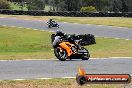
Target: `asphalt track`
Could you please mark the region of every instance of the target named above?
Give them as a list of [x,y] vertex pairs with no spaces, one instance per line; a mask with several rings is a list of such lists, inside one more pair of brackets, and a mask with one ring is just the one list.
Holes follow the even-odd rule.
[[[59,30],[63,30],[63,32],[77,34],[93,34],[98,37],[103,37],[118,38],[130,40],[132,40],[132,28],[115,27],[110,26],[98,25],[83,24],[67,23],[61,22],[58,22],[60,26]],[[2,18],[1,16],[0,21],[0,25],[13,26],[28,28],[43,30],[54,31],[58,30],[57,28],[53,28],[51,29],[47,28],[46,22],[44,21],[39,21],[27,20],[23,20],[11,18]]]
[[131,70],[132,62],[132,58],[128,59],[114,59],[110,58],[112,59],[91,59],[87,61],[78,60],[66,61],[62,62],[57,60],[34,60],[10,61],[0,61],[0,80],[4,80],[21,79],[34,79],[41,78],[39,79],[48,78],[56,78],[71,77],[75,77],[77,73],[77,69],[81,66],[82,67],[86,70],[86,72],[90,74],[91,73],[108,74],[112,73],[113,74],[132,74],[132,68]]
[[[55,78],[70,77],[74,77],[76,76],[78,67],[81,66],[89,73],[110,73],[115,74],[119,73],[128,74],[132,75],[132,68],[131,70],[132,62],[132,58],[122,58],[116,59],[109,58],[105,59],[91,59],[88,61],[75,60],[62,62],[57,60],[26,60],[18,61],[20,60],[12,61],[0,61],[0,80],[4,80],[21,79],[34,79],[41,78],[39,79],[48,78]],[[94,36],[102,37],[119,38],[123,39],[132,40],[132,28],[113,27],[109,26],[105,26],[99,25],[101,26],[93,25],[79,24],[63,23],[59,23],[60,26],[62,26],[58,29],[65,31],[63,32],[72,33],[84,34],[89,33],[96,35]],[[55,28],[49,29],[47,28],[45,22],[41,21],[23,20],[16,19],[12,18],[0,18],[0,25],[11,26],[13,26],[27,28],[37,29],[41,30],[54,31],[59,30]]]

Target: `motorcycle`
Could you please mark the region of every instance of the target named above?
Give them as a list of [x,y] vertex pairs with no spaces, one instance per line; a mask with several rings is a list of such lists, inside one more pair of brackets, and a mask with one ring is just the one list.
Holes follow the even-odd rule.
[[56,27],[59,28],[59,24],[57,22],[53,21],[51,22],[47,22],[48,28]]
[[54,34],[54,39],[53,43],[54,53],[57,58],[61,61],[64,61],[68,59],[77,59],[88,60],[90,57],[89,51],[85,48],[82,46],[81,45],[81,39],[77,40],[74,40],[74,38],[72,36],[65,34],[62,36],[55,36]]

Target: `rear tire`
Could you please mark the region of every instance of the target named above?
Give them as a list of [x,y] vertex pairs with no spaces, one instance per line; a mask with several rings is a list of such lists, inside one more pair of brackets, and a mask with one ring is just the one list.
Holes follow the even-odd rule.
[[[67,58],[67,54],[66,50],[60,47],[56,47],[55,49],[54,47],[54,53],[57,58],[61,61],[65,61]],[[60,50],[61,48],[61,52]]]

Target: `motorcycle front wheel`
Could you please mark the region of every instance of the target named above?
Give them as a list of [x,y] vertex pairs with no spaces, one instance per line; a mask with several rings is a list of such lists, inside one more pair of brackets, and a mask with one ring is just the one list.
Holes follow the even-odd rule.
[[56,47],[55,49],[54,47],[54,53],[57,58],[61,61],[65,61],[67,58],[68,57],[67,54],[66,50],[60,47]]
[[82,48],[88,53],[84,55],[82,55],[81,59],[84,60],[88,60],[90,58],[90,54],[88,50],[86,48]]

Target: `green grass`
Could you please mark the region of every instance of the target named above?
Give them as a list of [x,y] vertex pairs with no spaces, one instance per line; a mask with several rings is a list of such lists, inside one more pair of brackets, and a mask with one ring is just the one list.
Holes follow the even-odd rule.
[[[49,58],[47,57],[51,58],[52,57],[51,51],[52,53],[51,48],[52,50],[50,38],[51,33],[50,32],[46,32],[45,30],[45,32],[33,30],[23,29],[21,29],[13,27],[6,27],[0,26],[0,59],[13,59],[14,56],[14,59],[19,58],[26,58],[24,59],[29,58],[27,59],[32,58]],[[50,54],[51,56],[47,56]]]
[[120,39],[106,38],[96,38],[96,40],[97,44],[90,46],[86,46],[87,50],[88,48],[91,54],[91,57],[132,57],[132,49],[131,51],[132,47],[132,41],[130,40],[131,41]]
[[130,84],[88,84],[81,86],[80,86],[77,84],[75,79],[50,79],[48,80],[32,80],[16,81],[0,81],[0,88],[2,87],[3,88],[119,88],[123,87],[123,88],[128,85]]
[[16,28],[0,27],[0,52],[32,52],[43,51],[47,51],[51,50],[50,40],[49,38],[51,33],[47,32],[44,32],[32,30],[24,30]]
[[[53,48],[52,48],[50,36],[52,33],[45,31],[36,30],[28,29],[13,27],[8,27],[0,26],[0,59],[12,60],[21,59],[44,59],[55,58],[53,51]],[[89,46],[84,46],[90,51],[91,57],[127,57],[132,57],[132,41],[130,40],[115,39],[109,38],[96,38],[96,40],[97,44]]]

